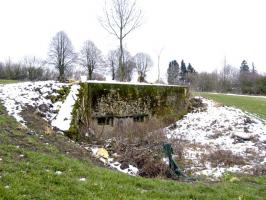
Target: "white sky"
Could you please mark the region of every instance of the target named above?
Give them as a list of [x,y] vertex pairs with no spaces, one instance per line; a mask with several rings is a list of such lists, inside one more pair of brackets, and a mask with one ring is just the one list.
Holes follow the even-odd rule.
[[[181,59],[191,63],[197,71],[211,71],[215,69],[220,69],[223,65],[225,55],[227,58],[227,62],[235,67],[239,67],[242,60],[246,59],[249,63],[254,62],[258,72],[266,72],[266,2],[262,0],[137,0],[138,7],[142,9],[145,16],[143,26],[130,34],[125,41],[127,48],[133,55],[138,52],[145,52],[151,55],[155,65],[151,73],[155,80],[157,76],[157,55],[163,47],[160,65],[163,76],[168,66],[169,61],[175,59],[180,63]],[[78,52],[83,42],[88,39],[92,40],[104,54],[109,50],[117,48],[118,42],[101,27],[98,21],[98,17],[102,16],[102,10],[105,0],[0,0],[0,61],[5,61],[9,56],[16,61],[26,56],[34,55],[46,59],[50,40],[59,31],[64,29]]]

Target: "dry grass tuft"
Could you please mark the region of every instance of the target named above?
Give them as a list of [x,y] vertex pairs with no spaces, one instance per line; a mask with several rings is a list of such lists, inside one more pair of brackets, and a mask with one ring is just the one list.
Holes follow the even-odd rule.
[[203,159],[208,161],[211,162],[212,167],[223,166],[231,167],[235,165],[245,165],[246,163],[243,157],[239,155],[235,155],[229,150],[219,150],[212,152],[204,157]]

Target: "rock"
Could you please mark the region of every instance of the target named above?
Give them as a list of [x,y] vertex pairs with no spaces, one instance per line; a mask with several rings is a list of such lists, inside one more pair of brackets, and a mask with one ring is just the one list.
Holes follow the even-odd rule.
[[235,139],[235,143],[243,143],[243,142],[251,140],[255,138],[255,135],[250,133],[244,132],[235,132],[231,135],[233,136],[231,137]]
[[129,164],[125,162],[123,162],[120,166],[121,169],[123,170],[129,168]]
[[36,98],[31,98],[31,100],[36,102],[37,101],[40,99]]
[[169,130],[175,130],[177,127],[176,123],[173,124],[169,126]]
[[49,109],[48,105],[44,104],[42,104],[38,106],[38,109],[42,112],[47,112]]
[[35,131],[31,130],[27,132],[27,134],[33,136],[33,135],[37,135],[37,133]]
[[244,120],[244,124],[248,124],[255,123],[248,117],[246,117]]
[[217,120],[215,120],[211,122],[210,126],[212,126],[217,123]]
[[249,133],[249,131],[247,127],[244,127],[244,131],[245,133]]

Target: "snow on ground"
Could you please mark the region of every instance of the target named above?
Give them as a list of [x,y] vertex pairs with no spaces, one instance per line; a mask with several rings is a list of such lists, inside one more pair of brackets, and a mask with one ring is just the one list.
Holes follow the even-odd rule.
[[[167,138],[173,143],[183,141],[184,158],[189,161],[186,169],[191,170],[193,174],[217,177],[221,176],[224,172],[241,172],[252,173],[253,168],[262,167],[266,168],[266,121],[232,107],[220,106],[212,101],[201,98],[203,102],[207,105],[206,111],[200,111],[189,113],[181,120],[173,126],[166,128]],[[42,117],[61,130],[67,130],[71,121],[71,111],[76,99],[76,95],[80,85],[72,85],[71,90],[65,101],[61,102],[52,103],[48,96],[53,95],[57,95],[56,91],[69,84],[60,83],[53,81],[42,81],[38,82],[30,82],[2,85],[0,83],[0,99],[9,114],[15,117],[15,119],[24,125],[26,124],[20,113],[29,106],[33,107],[42,114]],[[239,158],[243,159],[244,163],[226,165],[220,161],[214,165],[208,156],[220,150],[232,153],[224,156],[232,156],[230,155],[239,156],[231,158]],[[115,158],[110,157],[108,158],[98,158],[103,162],[110,167],[132,175],[137,175],[138,169],[131,165],[125,167],[115,160]],[[97,151],[90,147],[89,151]]]
[[78,91],[80,87],[79,85],[72,85],[71,90],[69,94],[66,99],[62,105],[58,114],[54,120],[52,122],[52,126],[56,127],[63,131],[67,131],[70,127],[72,116],[71,114],[72,112],[73,107],[77,98]]
[[[197,97],[202,99],[203,103],[207,105],[207,110],[202,112],[196,112],[188,113],[183,119],[176,122],[175,126],[168,127],[166,130],[167,136],[172,142],[179,141],[185,141],[184,154],[185,159],[189,160],[193,163],[190,167],[196,174],[200,175],[200,174],[217,177],[221,176],[225,171],[234,172],[249,172],[250,168],[257,166],[265,166],[266,148],[266,122],[240,110],[235,108],[225,106],[221,106],[210,100],[199,97]],[[210,162],[206,160],[204,162],[204,156],[219,150],[229,151],[234,155],[239,156],[245,160],[245,164],[243,165],[227,166],[222,163],[216,167],[211,166]]]
[[[48,121],[61,130],[66,130],[69,126],[71,118],[72,107],[75,101],[75,96],[79,88],[79,85],[72,85],[70,93],[64,102],[59,101],[54,104],[47,96],[54,96],[58,95],[56,91],[60,90],[64,86],[70,85],[53,81],[39,81],[37,82],[27,82],[11,84],[0,85],[0,99],[5,107],[8,113],[16,119],[20,123],[25,126],[26,123],[20,113],[29,106],[35,107],[37,111],[41,113],[43,118]],[[59,115],[57,115],[59,111]]]
[[129,82],[121,82],[113,80],[105,81],[91,80],[85,81],[88,83],[94,83],[109,84],[113,84],[128,85],[133,85],[148,86],[157,86],[172,87],[185,87],[182,85],[176,85],[160,84],[156,83],[152,84],[153,83],[137,82],[133,82],[135,81]]

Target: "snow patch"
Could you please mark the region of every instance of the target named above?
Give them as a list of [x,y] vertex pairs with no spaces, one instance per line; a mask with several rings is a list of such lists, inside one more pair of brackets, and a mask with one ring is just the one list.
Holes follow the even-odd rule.
[[[247,113],[233,107],[221,106],[210,100],[199,97],[196,97],[202,99],[203,103],[207,105],[207,110],[202,112],[202,111],[188,113],[184,118],[176,122],[174,126],[166,128],[166,135],[171,142],[180,141],[185,141],[186,145],[184,148],[184,158],[191,161],[190,168],[198,175],[200,174],[210,176],[218,177],[227,172],[248,172],[252,167],[265,165],[266,150],[265,146],[266,142],[266,121]],[[246,163],[245,165],[231,167],[223,166],[223,163],[219,163],[218,167],[213,167],[206,161],[201,161],[204,160],[203,155],[207,155],[218,150],[231,151],[233,155],[242,156]]]
[[52,120],[56,115],[56,110],[60,108],[60,103],[53,105],[50,99],[47,98],[48,95],[55,95],[56,91],[60,89],[67,84],[55,82],[56,81],[39,81],[37,82],[27,82],[11,84],[0,85],[0,98],[9,115],[13,116],[14,118],[24,126],[26,126],[26,122],[21,115],[21,113],[27,106],[31,106],[39,110],[39,107],[44,105],[51,109],[43,113],[45,119],[48,121]]
[[61,83],[53,81],[39,81],[37,82],[28,82],[18,83],[12,84],[0,85],[0,99],[5,107],[9,115],[13,116],[14,118],[24,126],[26,126],[26,122],[21,115],[21,112],[29,106],[31,106],[41,113],[43,118],[49,122],[51,122],[52,126],[56,127],[61,130],[65,131],[69,129],[72,117],[71,115],[73,106],[76,100],[78,91],[80,86],[76,84],[72,85],[71,89],[69,94],[64,102],[59,101],[54,104],[47,96],[55,96],[59,95],[56,92],[65,86],[70,86],[69,84]]
[[64,102],[61,106],[60,110],[55,120],[52,121],[52,126],[56,127],[63,131],[69,130],[72,118],[72,110],[77,98],[78,91],[80,87],[79,85],[72,85],[71,90],[69,94]]

